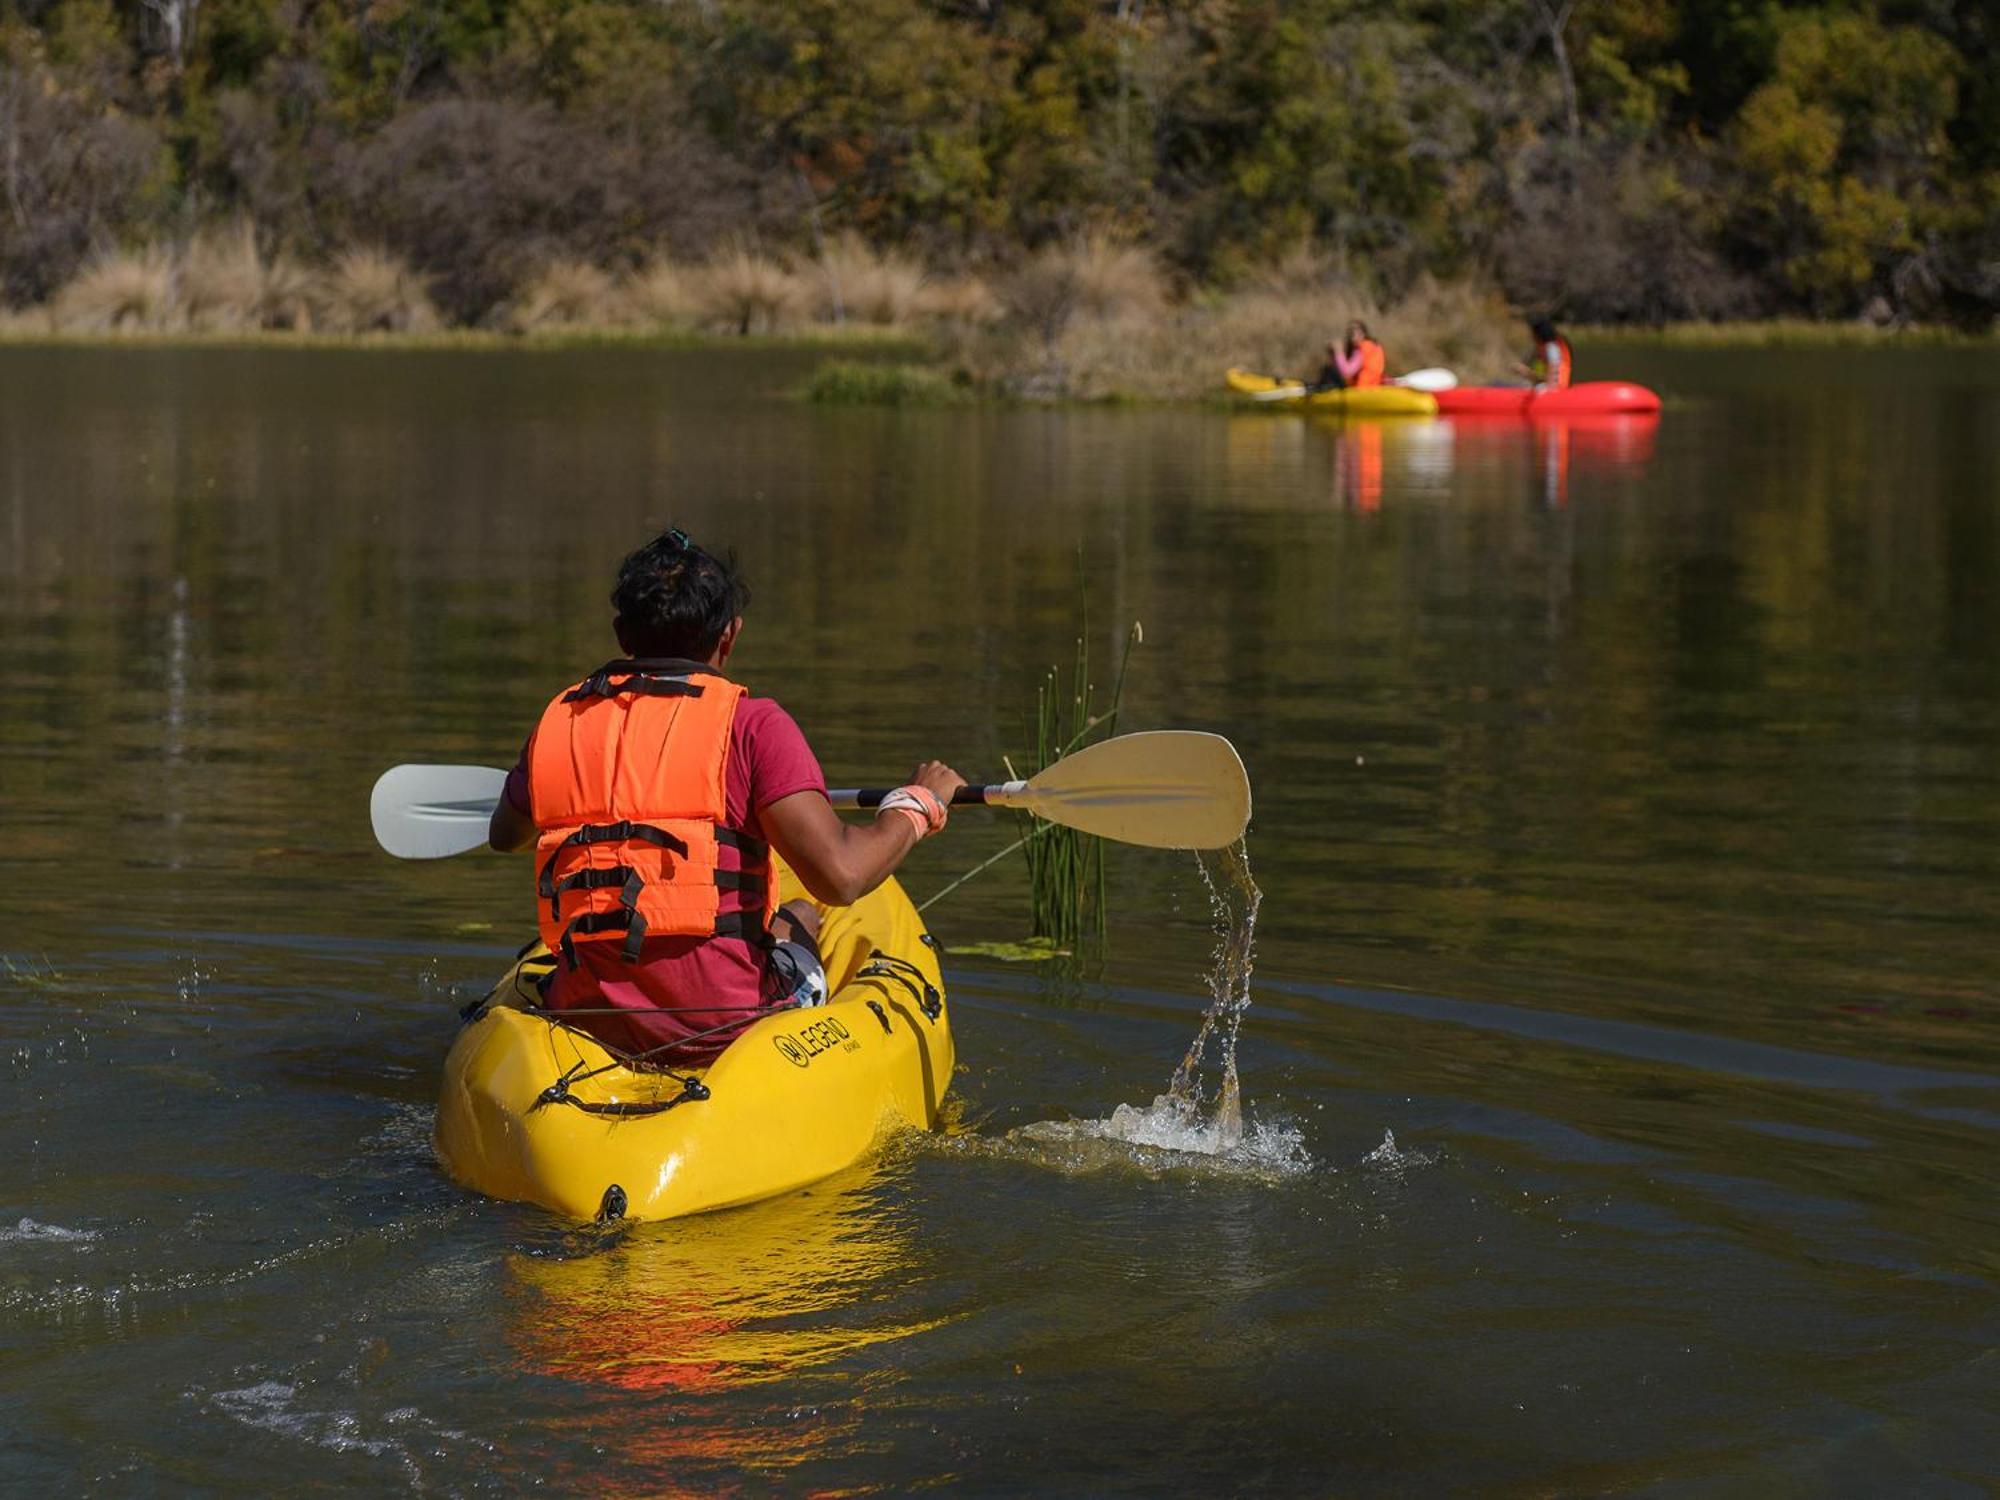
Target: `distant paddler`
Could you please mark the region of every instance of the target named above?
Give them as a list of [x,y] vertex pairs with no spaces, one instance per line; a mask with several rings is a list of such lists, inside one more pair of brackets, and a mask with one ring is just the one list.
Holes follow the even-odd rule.
[[1308,394],[1327,390],[1376,388],[1385,384],[1386,354],[1382,345],[1373,339],[1366,324],[1357,318],[1348,325],[1343,345],[1330,340],[1326,346],[1326,360],[1317,378],[1308,385]]
[[1525,360],[1516,363],[1515,370],[1527,378],[1536,390],[1567,390],[1572,384],[1572,351],[1568,340],[1559,333],[1551,319],[1537,316],[1528,323],[1534,343]]

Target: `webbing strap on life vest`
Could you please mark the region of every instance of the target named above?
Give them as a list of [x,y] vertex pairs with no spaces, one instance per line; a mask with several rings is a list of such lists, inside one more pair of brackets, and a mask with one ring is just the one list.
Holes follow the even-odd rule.
[[740,852],[746,864],[761,863],[768,859],[770,846],[767,842],[751,835],[717,825],[715,835],[718,846],[734,848]]
[[621,659],[606,664],[565,694],[562,701],[566,703],[596,697],[609,698],[628,693],[645,695],[699,697],[705,692],[703,686],[690,680],[690,673],[707,669],[693,663]]
[[[616,931],[626,932],[626,938],[621,950],[622,960],[629,964],[638,962],[648,929],[647,920],[629,903],[617,910],[582,914],[568,923],[561,936],[559,948],[572,971],[578,967],[574,943],[574,936]],[[773,941],[759,911],[753,909],[717,915],[711,935],[720,938],[738,938],[760,948],[772,946]]]
[[[685,841],[652,825],[623,820],[609,824],[587,824],[573,831],[552,849],[538,877],[538,893],[551,901],[551,915],[555,915],[556,888],[553,879],[553,867],[560,854],[569,847],[609,842],[639,841],[662,848],[682,858],[688,858],[691,852]],[[609,882],[579,883],[582,889]]]

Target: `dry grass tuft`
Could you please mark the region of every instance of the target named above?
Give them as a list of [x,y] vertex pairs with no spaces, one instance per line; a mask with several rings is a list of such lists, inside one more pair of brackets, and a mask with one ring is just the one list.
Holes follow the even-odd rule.
[[1000,297],[1008,313],[1052,347],[1074,318],[1106,320],[1158,312],[1167,302],[1167,280],[1147,252],[1103,235],[1091,235],[1068,244],[1047,246],[1020,265],[1001,287]]
[[235,332],[262,326],[264,268],[255,244],[254,231],[247,222],[232,226],[212,228],[197,235],[179,261],[178,323],[193,332]]
[[641,326],[665,330],[690,330],[700,325],[704,310],[700,275],[659,256],[628,278],[624,288],[625,300],[632,319]]
[[319,326],[321,297],[319,280],[310,268],[290,255],[280,253],[262,263],[257,315],[258,326],[266,329],[308,332]]
[[528,282],[516,298],[507,318],[511,326],[520,331],[565,327],[611,328],[626,322],[629,308],[623,290],[607,273],[587,261],[565,259],[550,263]]
[[1005,309],[1000,299],[986,281],[976,275],[965,274],[929,280],[922,288],[914,312],[921,321],[967,330],[989,326],[1004,315]]
[[[1386,305],[1343,279],[1338,265],[1304,254],[1289,257],[1235,292],[1169,307],[1162,304],[1164,279],[1101,257],[1096,264],[1118,267],[1091,296],[1075,289],[1051,336],[1041,323],[1042,339],[988,339],[971,361],[980,380],[1030,398],[1109,399],[1197,399],[1217,393],[1224,370],[1233,365],[1282,374],[1314,375],[1323,361],[1323,346],[1355,319],[1363,320],[1388,351],[1392,372],[1444,364],[1470,382],[1504,375],[1513,354],[1514,320],[1497,294],[1478,282],[1442,283],[1423,278],[1399,301]],[[1015,301],[1016,317],[1023,317],[1028,305]]]
[[436,329],[440,321],[421,278],[402,260],[383,249],[353,249],[340,254],[322,282],[327,328],[332,331],[358,334],[376,332],[413,333]]
[[877,252],[854,234],[844,235],[827,245],[813,265],[817,280],[814,313],[823,320],[837,324],[853,321],[885,327],[904,327],[916,317],[927,281],[925,269],[916,260],[896,251]]
[[9,339],[36,340],[48,337],[56,331],[49,307],[38,305],[18,309],[14,308],[0,307],[0,342]]
[[112,252],[95,257],[56,296],[50,308],[54,325],[60,331],[103,332],[156,330],[168,327],[176,311],[175,271],[171,258],[155,246],[132,252]]
[[755,332],[775,333],[795,324],[808,301],[807,290],[797,275],[782,263],[740,244],[713,257],[695,276],[696,297],[704,323],[747,336]]

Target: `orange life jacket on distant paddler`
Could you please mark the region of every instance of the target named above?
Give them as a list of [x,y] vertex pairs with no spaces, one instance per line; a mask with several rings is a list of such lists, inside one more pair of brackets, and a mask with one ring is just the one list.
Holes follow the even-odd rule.
[[622,938],[624,962],[637,963],[644,939],[664,936],[739,937],[763,944],[776,903],[776,873],[764,842],[724,826],[731,725],[746,690],[705,665],[681,660],[617,660],[555,697],[544,711],[528,750],[530,812],[539,830],[536,858],[539,925],[543,942],[575,963],[574,944]]
[[1386,369],[1386,356],[1382,345],[1372,339],[1364,338],[1358,341],[1357,350],[1361,360],[1360,368],[1352,383],[1354,388],[1370,388],[1383,386]]

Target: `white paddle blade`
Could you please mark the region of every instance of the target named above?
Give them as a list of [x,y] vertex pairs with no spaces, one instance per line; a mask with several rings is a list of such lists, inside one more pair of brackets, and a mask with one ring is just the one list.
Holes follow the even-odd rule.
[[1412,371],[1393,380],[1392,384],[1409,389],[1432,393],[1455,389],[1459,383],[1458,376],[1449,369],[1441,367],[1427,367]]
[[1302,384],[1291,384],[1251,393],[1251,399],[1262,402],[1288,401],[1301,399],[1307,394],[1306,387]]
[[1243,837],[1251,811],[1250,787],[1243,763],[1228,739],[1197,731],[1148,731],[1121,736],[1086,747],[1060,759],[1031,779],[1017,804],[1045,818],[1103,838],[1147,847],[1205,849],[1225,847]]
[[490,820],[501,794],[508,773],[491,767],[405,764],[391,768],[378,779],[371,794],[370,811],[373,830],[380,846],[396,858],[427,859],[451,856],[486,844]]

